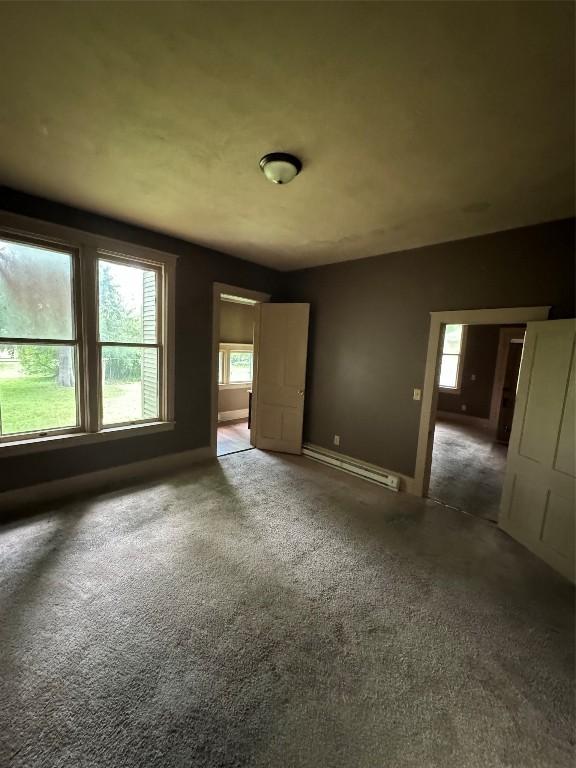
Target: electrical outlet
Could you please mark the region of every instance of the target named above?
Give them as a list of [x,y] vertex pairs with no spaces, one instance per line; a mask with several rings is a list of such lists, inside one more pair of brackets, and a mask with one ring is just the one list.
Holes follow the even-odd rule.
[[419,388],[414,388],[413,393],[413,400],[416,401],[420,401],[421,399],[421,389]]
[[470,379],[472,381],[476,381],[476,374],[471,374]]
[[340,444],[340,436],[338,435],[334,435],[333,441],[335,446],[339,446]]
[[462,404],[461,407],[461,411],[465,412],[467,410],[467,406],[466,404]]

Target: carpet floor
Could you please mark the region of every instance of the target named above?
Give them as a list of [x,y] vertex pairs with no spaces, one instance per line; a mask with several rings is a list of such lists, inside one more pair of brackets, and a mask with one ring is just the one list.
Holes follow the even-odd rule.
[[439,417],[435,426],[429,496],[449,505],[494,522],[498,520],[500,503],[506,467],[507,446],[497,443],[484,429],[443,420]]
[[300,457],[284,457],[253,450],[194,467],[178,475],[56,508],[0,527],[0,674],[0,765],[12,768],[426,768],[573,766],[574,752],[574,596],[573,587],[492,525],[427,501],[388,491]]

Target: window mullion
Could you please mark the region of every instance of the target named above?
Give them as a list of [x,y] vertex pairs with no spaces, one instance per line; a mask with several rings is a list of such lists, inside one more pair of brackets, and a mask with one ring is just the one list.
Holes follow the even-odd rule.
[[99,428],[100,399],[99,386],[100,369],[97,314],[98,310],[97,287],[97,251],[87,246],[83,251],[81,259],[82,279],[83,340],[85,349],[84,358],[85,414],[86,432],[97,432]]

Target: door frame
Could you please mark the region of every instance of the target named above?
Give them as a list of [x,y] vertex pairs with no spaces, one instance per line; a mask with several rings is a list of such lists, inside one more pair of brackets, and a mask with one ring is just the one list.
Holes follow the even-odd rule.
[[[212,357],[211,366],[212,370],[211,383],[211,414],[210,437],[210,449],[213,456],[217,455],[218,402],[219,389],[218,384],[218,374],[220,319],[220,294],[226,294],[252,300],[260,304],[271,301],[271,294],[266,293],[214,281],[212,295]],[[256,344],[253,351],[256,357]]]
[[492,390],[489,423],[490,428],[496,435],[502,404],[502,397],[507,366],[510,348],[510,344],[514,342],[518,338],[520,334],[524,337],[526,331],[525,327],[500,328],[496,365]]
[[486,309],[467,309],[430,312],[430,324],[419,427],[417,452],[414,478],[413,493],[419,496],[426,496],[428,492],[432,459],[433,439],[433,431],[437,407],[438,393],[437,381],[441,356],[440,349],[443,325],[452,324],[518,325],[537,320],[547,320],[551,306],[546,306]]

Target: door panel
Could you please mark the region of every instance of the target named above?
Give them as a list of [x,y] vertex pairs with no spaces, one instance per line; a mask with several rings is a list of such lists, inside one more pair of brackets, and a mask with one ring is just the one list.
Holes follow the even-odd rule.
[[576,427],[575,396],[575,382],[576,378],[575,374],[576,364],[572,361],[570,378],[566,395],[566,405],[563,413],[560,433],[554,467],[559,471],[569,475],[574,469],[576,463],[575,448],[575,440],[574,435]]
[[574,581],[574,538],[576,469],[575,464],[575,360],[576,320],[564,320],[528,323],[518,389],[516,412],[513,422],[501,508],[500,526],[511,535],[567,577]]
[[542,539],[545,544],[562,556],[574,558],[574,512],[569,500],[551,492],[548,498],[548,502],[544,522],[544,527],[542,533]]
[[309,312],[309,304],[261,304],[257,310],[255,343],[257,364],[254,393],[253,443],[258,448],[300,454],[302,447],[302,437]]

